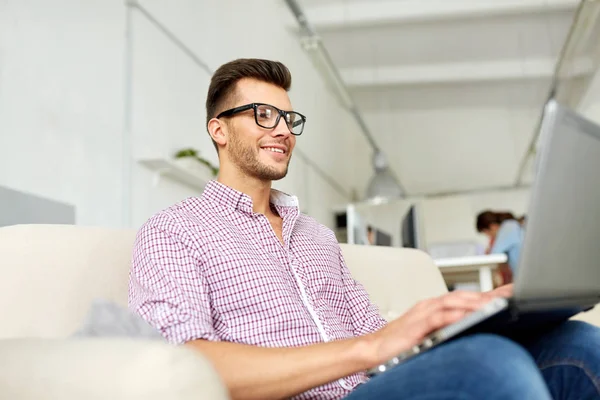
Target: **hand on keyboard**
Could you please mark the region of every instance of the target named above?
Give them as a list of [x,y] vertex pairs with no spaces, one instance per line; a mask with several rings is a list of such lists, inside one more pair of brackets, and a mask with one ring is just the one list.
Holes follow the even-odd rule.
[[468,314],[481,308],[491,301],[490,293],[454,291],[439,297],[422,301],[418,303],[397,319],[391,322],[384,328],[370,335],[372,340],[370,349],[373,357],[371,361],[374,366],[381,363],[418,344],[432,332],[458,321]]

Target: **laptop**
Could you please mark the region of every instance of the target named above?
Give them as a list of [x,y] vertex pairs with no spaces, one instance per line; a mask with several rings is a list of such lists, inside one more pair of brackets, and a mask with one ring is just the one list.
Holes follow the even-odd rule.
[[514,280],[514,293],[511,299],[498,298],[455,323],[432,333],[419,344],[377,367],[367,371],[370,376],[378,375],[447,341],[476,332],[487,332],[513,337],[529,332],[546,329],[596,305],[600,299],[600,127],[553,100],[549,100],[545,107],[541,127],[536,163],[536,175],[532,188],[524,239],[521,250],[518,272]]

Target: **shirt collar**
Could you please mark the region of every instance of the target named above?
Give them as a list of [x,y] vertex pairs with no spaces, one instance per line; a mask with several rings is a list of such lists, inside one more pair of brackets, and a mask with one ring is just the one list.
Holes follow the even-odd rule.
[[[248,195],[234,189],[215,180],[212,180],[207,183],[203,192],[202,197],[219,204],[227,208],[242,211],[248,213],[253,213],[253,204],[252,199]],[[299,207],[298,198],[275,189],[271,189],[270,202],[277,208],[284,207],[298,209]]]

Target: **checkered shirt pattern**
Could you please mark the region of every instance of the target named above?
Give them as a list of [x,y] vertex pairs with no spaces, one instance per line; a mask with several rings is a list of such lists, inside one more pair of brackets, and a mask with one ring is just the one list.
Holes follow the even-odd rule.
[[[371,302],[364,288],[352,278],[345,264],[337,241],[332,231],[299,211],[297,198],[272,190],[271,204],[283,219],[283,245],[277,238],[267,218],[254,212],[251,197],[212,180],[207,185],[201,197],[189,198],[153,216],[139,230],[134,248],[129,288],[129,306],[163,334],[171,343],[179,344],[198,339],[233,342],[266,347],[295,347],[343,339],[373,332],[384,326],[385,321]],[[367,377],[359,373],[302,393],[296,399],[342,399]]]

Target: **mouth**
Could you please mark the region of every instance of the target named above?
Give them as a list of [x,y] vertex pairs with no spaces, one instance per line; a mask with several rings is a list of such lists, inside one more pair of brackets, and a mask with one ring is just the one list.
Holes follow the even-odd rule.
[[275,154],[279,154],[283,155],[287,154],[287,147],[282,145],[271,145],[267,146],[261,146],[261,149],[267,152]]

